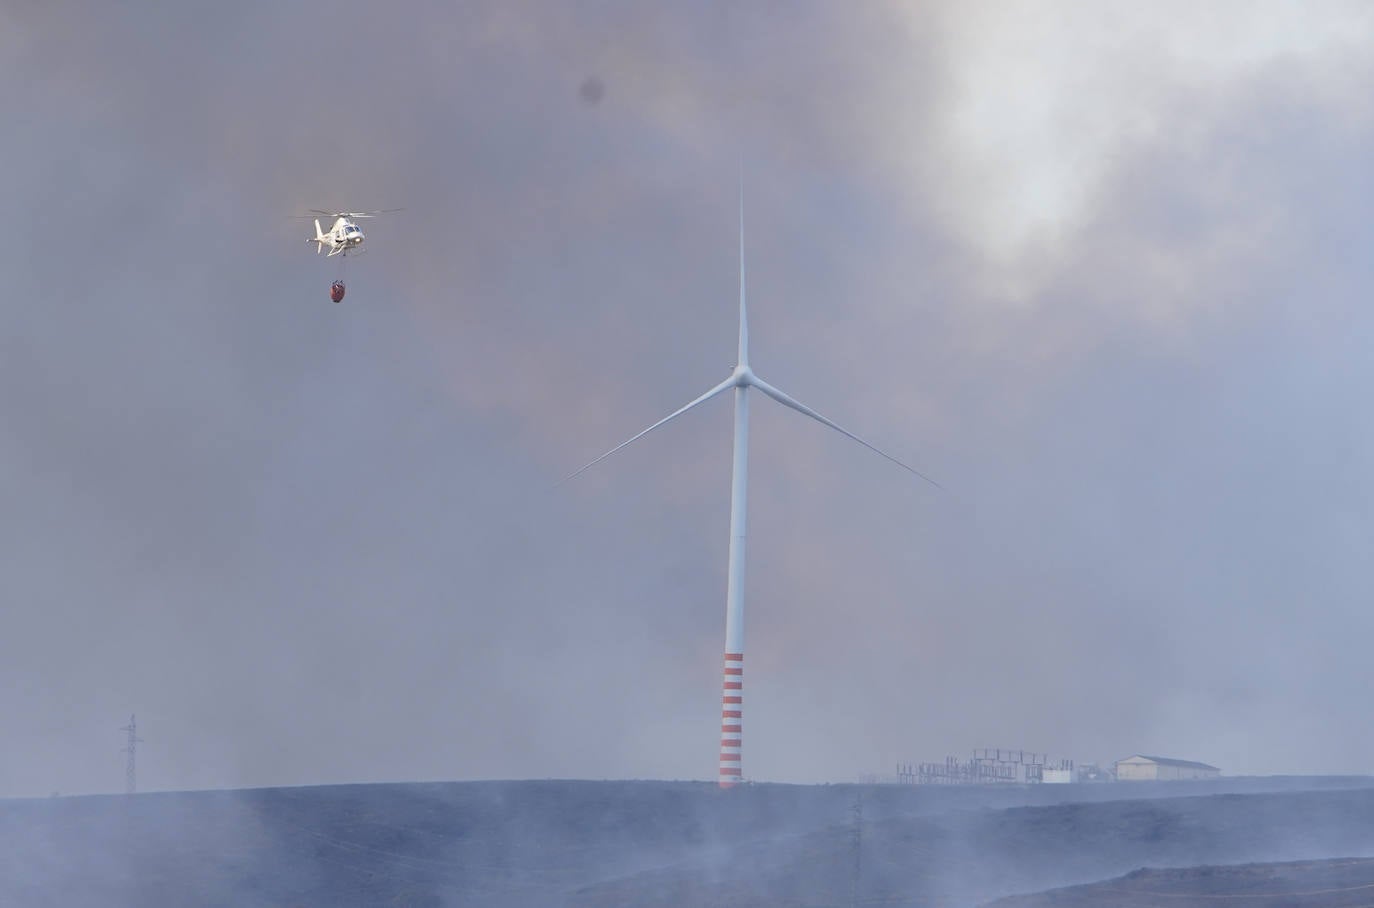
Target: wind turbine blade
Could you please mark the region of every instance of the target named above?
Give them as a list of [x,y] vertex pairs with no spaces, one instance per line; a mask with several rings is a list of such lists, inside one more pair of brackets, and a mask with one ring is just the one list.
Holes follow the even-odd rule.
[[739,323],[738,364],[742,366],[748,366],[748,353],[749,343],[746,300],[746,285],[744,243],[744,205],[742,163],[741,164],[739,202],[739,231],[740,257],[739,266],[740,270],[739,303],[740,314]]
[[776,401],[833,429],[938,488],[942,488],[937,482],[914,468],[855,435],[803,404],[758,378],[754,377],[751,383],[765,394]]
[[721,383],[689,403],[588,463],[573,473],[565,477],[556,484],[555,488],[569,481],[632,443],[652,431],[726,390],[735,387],[735,381],[733,377]]

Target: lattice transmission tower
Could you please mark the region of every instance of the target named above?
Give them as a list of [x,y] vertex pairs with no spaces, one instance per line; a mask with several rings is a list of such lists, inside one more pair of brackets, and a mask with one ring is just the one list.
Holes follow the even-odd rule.
[[131,714],[129,725],[120,728],[127,734],[126,745],[122,752],[127,753],[126,768],[126,793],[131,794],[135,793],[137,789],[136,778],[136,743],[144,741],[136,735],[136,723],[135,716]]

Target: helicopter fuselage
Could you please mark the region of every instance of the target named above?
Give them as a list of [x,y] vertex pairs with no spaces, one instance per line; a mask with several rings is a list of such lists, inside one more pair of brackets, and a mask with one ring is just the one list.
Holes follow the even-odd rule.
[[321,249],[327,248],[330,256],[359,252],[365,240],[365,233],[349,218],[339,217],[328,232],[323,231],[318,220],[316,220],[316,236],[309,240],[318,244]]

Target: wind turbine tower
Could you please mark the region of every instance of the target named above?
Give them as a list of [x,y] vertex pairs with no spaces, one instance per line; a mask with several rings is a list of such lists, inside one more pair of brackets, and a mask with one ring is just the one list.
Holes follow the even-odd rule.
[[921,472],[872,445],[759,378],[750,368],[744,253],[743,193],[741,188],[739,218],[740,245],[739,326],[737,363],[729,377],[704,394],[578,469],[563,480],[568,481],[657,428],[726,391],[734,390],[735,407],[725,639],[722,693],[722,718],[719,764],[719,785],[725,789],[743,781],[742,755],[745,581],[747,516],[749,392],[752,387],[771,399],[836,431],[937,487],[935,482]]

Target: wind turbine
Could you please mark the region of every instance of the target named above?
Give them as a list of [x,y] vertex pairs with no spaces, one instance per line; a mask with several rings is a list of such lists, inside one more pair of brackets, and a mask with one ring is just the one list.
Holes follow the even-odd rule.
[[742,738],[745,580],[747,507],[749,392],[753,387],[769,398],[838,432],[937,487],[938,483],[914,468],[867,442],[758,377],[749,366],[744,254],[743,193],[740,189],[740,265],[738,361],[729,377],[689,403],[588,463],[565,478],[562,483],[572,479],[659,427],[724,392],[734,389],[735,406],[725,644],[722,695],[722,720],[719,765],[719,786],[726,789],[742,782]]

